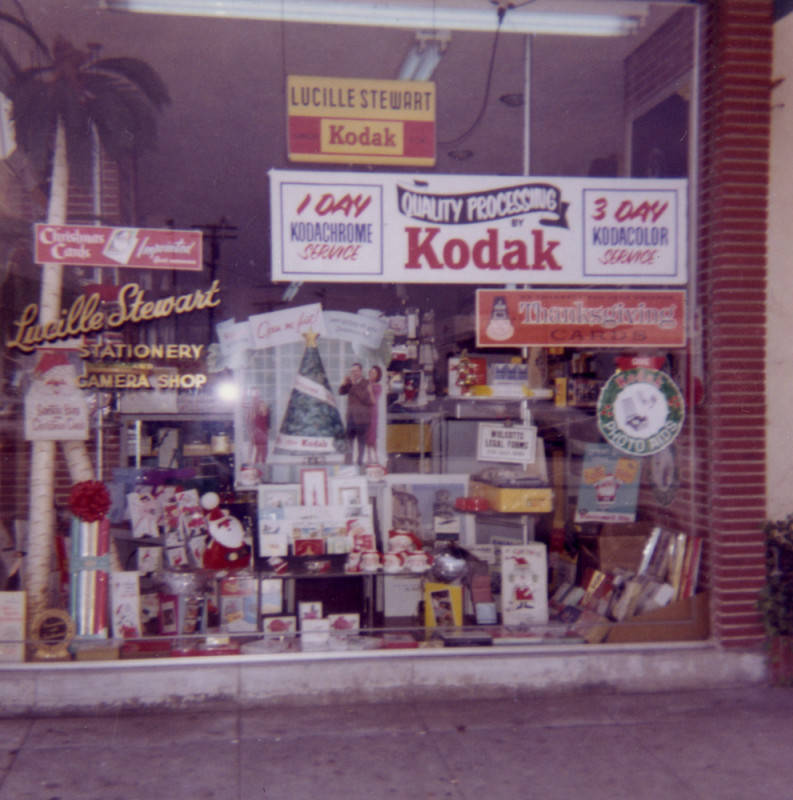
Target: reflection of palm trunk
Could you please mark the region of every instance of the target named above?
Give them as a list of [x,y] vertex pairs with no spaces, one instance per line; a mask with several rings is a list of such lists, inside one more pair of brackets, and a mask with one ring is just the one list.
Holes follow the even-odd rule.
[[[27,617],[29,625],[38,612],[47,607],[49,579],[53,551],[55,527],[54,494],[55,443],[50,441],[33,441],[31,447],[31,463],[27,551],[25,567],[24,584],[27,595]],[[52,224],[64,224],[66,220],[66,209],[69,179],[63,123],[59,121],[56,132],[47,221]],[[39,324],[44,325],[60,318],[62,266],[57,264],[43,264],[40,293]],[[91,479],[94,473],[83,441],[63,443],[72,482]]]

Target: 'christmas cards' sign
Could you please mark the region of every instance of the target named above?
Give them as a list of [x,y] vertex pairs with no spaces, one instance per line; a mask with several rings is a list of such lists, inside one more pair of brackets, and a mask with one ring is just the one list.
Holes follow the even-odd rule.
[[179,270],[200,271],[202,267],[202,233],[198,230],[119,228],[92,226],[60,225],[41,223],[35,225],[35,259],[37,263],[57,263],[75,266],[128,267],[167,270]]
[[362,282],[503,284],[507,283],[624,285],[629,284],[682,285],[687,281],[687,181],[678,179],[581,178],[333,172],[328,173],[270,170],[273,280],[279,281],[357,281]]

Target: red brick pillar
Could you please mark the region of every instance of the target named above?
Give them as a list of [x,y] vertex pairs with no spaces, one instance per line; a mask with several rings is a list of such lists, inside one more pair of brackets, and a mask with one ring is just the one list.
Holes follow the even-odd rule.
[[765,443],[765,342],[766,240],[773,8],[773,0],[708,0],[703,18],[701,163],[698,254],[696,268],[698,301],[703,320],[706,391],[704,403],[695,411],[701,479],[697,494],[700,525],[709,534],[714,636],[725,646],[754,647],[764,638],[755,602],[764,579],[764,549],[762,528],[766,505]]

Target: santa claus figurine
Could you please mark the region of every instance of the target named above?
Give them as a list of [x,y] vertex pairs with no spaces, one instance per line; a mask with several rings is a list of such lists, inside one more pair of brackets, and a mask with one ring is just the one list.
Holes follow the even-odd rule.
[[251,549],[244,541],[244,530],[241,522],[226,509],[220,509],[220,498],[216,492],[208,492],[201,497],[201,504],[206,512],[206,517],[211,540],[204,551],[203,562],[205,568],[216,570],[233,570],[245,567],[250,563]]

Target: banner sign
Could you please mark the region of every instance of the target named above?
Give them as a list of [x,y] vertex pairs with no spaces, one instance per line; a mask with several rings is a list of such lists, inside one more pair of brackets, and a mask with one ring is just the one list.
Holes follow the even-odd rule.
[[339,172],[327,173],[271,170],[272,270],[275,281],[442,283],[503,284],[507,283],[615,285],[634,284],[681,285],[687,282],[687,181],[675,179],[560,178]]
[[551,347],[681,347],[686,344],[686,290],[526,290],[482,289],[476,291],[476,347],[526,346]]
[[203,265],[202,234],[200,230],[149,229],[67,225],[57,225],[38,222],[35,226],[35,261],[40,264],[57,263],[78,266],[146,268],[144,269],[200,271]]
[[250,316],[248,321],[250,338],[249,345],[251,349],[264,349],[296,342],[302,342],[304,334],[312,332],[318,334],[325,335],[326,331],[321,303],[317,303]]
[[427,81],[365,80],[292,75],[287,77],[287,138],[289,159],[298,162],[346,163],[413,166],[432,166],[435,162],[435,125],[436,107],[434,83]]

